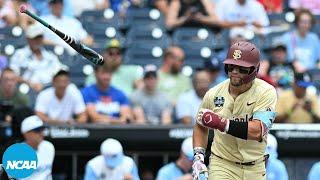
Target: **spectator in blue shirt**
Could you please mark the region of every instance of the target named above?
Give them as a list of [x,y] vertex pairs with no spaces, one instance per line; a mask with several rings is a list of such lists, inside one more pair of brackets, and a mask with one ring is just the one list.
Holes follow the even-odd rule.
[[101,145],[100,149],[101,155],[96,156],[87,163],[84,178],[84,180],[117,180],[121,179],[126,180],[139,180],[138,171],[137,167],[134,161],[131,157],[124,155],[123,148],[118,140],[111,138],[107,138]]
[[[51,14],[51,10],[49,6],[49,2],[54,1],[56,0],[28,0],[28,1],[35,10],[38,15],[43,16],[49,15]],[[63,0],[63,15],[68,16],[69,16],[73,17],[74,15],[73,9],[72,7],[71,0]]]
[[288,174],[285,165],[281,160],[277,159],[278,154],[277,151],[277,141],[275,137],[271,134],[268,134],[267,139],[267,148],[266,150],[269,155],[270,155],[268,160],[267,161],[266,169],[267,175],[267,180],[288,180]]
[[319,180],[320,178],[320,162],[318,162],[314,164],[311,169],[308,175],[308,180]]
[[296,28],[292,31],[288,32],[283,35],[281,39],[285,44],[287,48],[288,58],[290,62],[293,62],[293,65],[296,71],[301,72],[311,69],[315,67],[317,62],[320,58],[320,41],[317,35],[310,31],[312,27],[315,23],[315,18],[309,10],[300,10],[296,16],[295,24]]
[[189,137],[184,140],[181,147],[181,150],[179,158],[174,162],[172,162],[162,167],[158,172],[156,180],[164,180],[183,179],[188,179],[192,180],[193,179],[191,174],[193,159],[193,154],[192,137]]
[[124,124],[131,120],[131,109],[129,106],[129,100],[121,90],[117,89],[110,85],[112,75],[112,71],[110,67],[106,66],[96,66],[95,71],[96,83],[82,89],[82,93],[86,106],[89,117],[92,122],[112,124]]

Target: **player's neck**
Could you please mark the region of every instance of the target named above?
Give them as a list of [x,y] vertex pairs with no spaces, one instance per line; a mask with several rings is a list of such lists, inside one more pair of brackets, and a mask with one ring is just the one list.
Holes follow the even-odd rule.
[[235,99],[236,97],[250,89],[253,83],[254,82],[249,82],[251,83],[247,83],[240,86],[234,86],[230,84],[229,85],[229,92],[231,96]]

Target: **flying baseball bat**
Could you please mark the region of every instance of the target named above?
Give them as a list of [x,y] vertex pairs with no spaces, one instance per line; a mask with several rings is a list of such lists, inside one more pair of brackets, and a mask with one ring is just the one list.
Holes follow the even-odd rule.
[[55,33],[62,39],[67,43],[76,51],[87,59],[91,62],[97,65],[103,65],[104,61],[102,56],[93,50],[73,38],[62,32],[53,27],[36,15],[27,10],[26,6],[22,5],[21,7],[20,5],[20,12],[28,15],[42,24],[46,27],[48,28]]

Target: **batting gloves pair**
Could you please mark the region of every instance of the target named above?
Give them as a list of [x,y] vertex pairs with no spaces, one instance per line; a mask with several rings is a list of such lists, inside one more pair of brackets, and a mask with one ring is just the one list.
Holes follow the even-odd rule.
[[197,119],[198,124],[203,125],[201,126],[207,127],[213,129],[217,129],[222,132],[226,132],[228,128],[229,124],[229,120],[227,119],[222,118],[222,117],[215,113],[211,110],[207,109],[201,109],[198,114]]

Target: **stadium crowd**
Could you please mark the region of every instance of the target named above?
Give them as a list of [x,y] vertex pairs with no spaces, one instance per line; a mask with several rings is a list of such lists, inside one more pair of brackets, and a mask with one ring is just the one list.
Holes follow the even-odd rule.
[[[222,61],[224,60],[229,45],[243,40],[255,42],[261,49],[262,59],[258,76],[275,87],[278,94],[277,114],[276,123],[320,123],[320,78],[320,0],[310,0],[196,0],[0,0],[0,110],[0,121],[13,122],[11,114],[15,109],[28,106],[43,122],[54,125],[84,123],[119,124],[163,125],[174,124],[195,124],[195,116],[205,92],[210,88],[227,79]],[[50,24],[103,54],[105,62],[103,66],[93,66],[81,59],[68,45],[52,32],[25,15],[17,13],[21,4],[25,4],[29,9],[39,15]],[[144,28],[151,29],[152,41],[145,39],[136,40],[130,35]],[[213,40],[209,42],[209,56],[204,56],[201,42],[209,39],[212,31]],[[147,20],[139,22],[132,18],[134,14],[147,9],[144,15]],[[188,41],[175,40],[179,31],[190,36]],[[157,16],[159,12],[160,20],[154,23],[153,16]],[[193,57],[192,52],[200,50],[200,55]],[[188,28],[196,31],[196,35],[190,35],[195,31],[189,32]],[[169,39],[168,43],[163,41],[164,36]],[[145,58],[151,53],[152,58]],[[156,45],[161,48],[150,48]],[[112,140],[113,144],[120,145]],[[93,172],[87,169],[92,176]],[[141,51],[146,54],[139,55]]]

